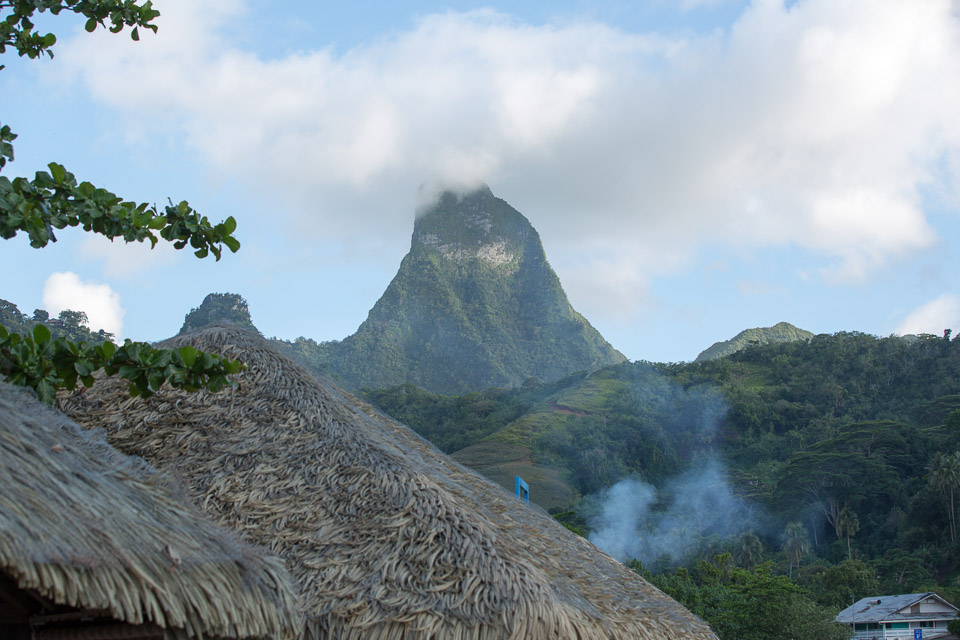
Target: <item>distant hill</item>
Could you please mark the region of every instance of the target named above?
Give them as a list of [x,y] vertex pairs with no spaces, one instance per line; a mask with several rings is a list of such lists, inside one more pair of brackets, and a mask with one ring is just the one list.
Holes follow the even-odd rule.
[[[698,491],[709,500],[690,502],[698,494],[687,483],[682,504],[699,504],[688,509],[687,521],[670,521],[664,530],[652,518],[646,531],[663,530],[669,539],[689,527],[701,533],[685,552],[695,561],[735,547],[736,539],[698,529],[715,504],[712,492],[720,485],[758,509],[764,524],[756,525],[768,559],[776,559],[784,576],[790,568],[781,553],[782,533],[789,522],[802,521],[810,537],[809,563],[821,567],[796,578],[826,599],[827,587],[815,577],[824,567],[846,561],[849,551],[830,505],[848,506],[859,518],[860,528],[851,543],[855,557],[869,564],[869,575],[880,581],[875,593],[917,592],[954,587],[960,568],[960,556],[950,535],[949,496],[930,482],[931,466],[939,455],[960,451],[960,340],[927,335],[908,340],[852,332],[815,336],[808,341],[768,343],[721,358],[689,363],[626,363],[544,384],[446,397],[407,386],[365,391],[364,398],[420,433],[457,460],[510,489],[515,474],[529,481],[531,501],[554,511],[576,508],[589,520],[593,502],[577,500],[629,478],[642,479],[669,499],[683,478],[699,477]],[[706,475],[711,459],[721,465],[726,481]]]
[[724,357],[737,352],[751,345],[804,341],[808,341],[815,335],[811,332],[801,329],[787,322],[781,322],[771,327],[755,328],[744,330],[728,341],[717,342],[699,354],[694,361],[699,362]]
[[218,324],[230,324],[247,328],[258,331],[252,322],[247,301],[242,296],[232,293],[211,293],[206,296],[200,306],[191,310],[186,316],[178,335],[180,335]]
[[6,300],[0,299],[0,324],[10,332],[29,335],[37,325],[42,324],[49,329],[53,337],[64,337],[73,341],[85,341],[91,344],[100,344],[107,340],[116,340],[114,335],[101,329],[97,331],[90,329],[87,314],[81,311],[62,310],[56,318],[50,317],[49,312],[43,309],[36,309],[31,317],[22,313],[15,304]]
[[317,343],[304,338],[286,347],[315,370],[330,374],[349,388],[381,388],[410,382],[435,392],[458,393],[498,386],[517,386],[530,378],[554,380],[580,370],[593,370],[626,360],[570,304],[543,251],[539,235],[524,216],[484,186],[465,195],[447,191],[415,220],[411,247],[394,278],[356,333],[339,342]]

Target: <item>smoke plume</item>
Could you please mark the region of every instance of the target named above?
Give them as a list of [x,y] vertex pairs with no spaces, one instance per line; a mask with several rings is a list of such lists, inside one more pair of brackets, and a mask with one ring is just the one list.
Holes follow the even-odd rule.
[[585,500],[591,542],[620,561],[636,558],[645,564],[673,565],[723,539],[759,527],[758,514],[754,507],[735,494],[730,484],[726,468],[716,448],[719,428],[729,408],[721,391],[709,385],[684,388],[650,367],[634,366],[632,401],[636,412],[661,425],[666,435],[664,446],[685,450],[686,469],[660,482],[655,486],[635,477],[625,478]]
[[731,537],[754,527],[756,519],[753,508],[733,493],[724,467],[717,457],[713,457],[667,482],[660,490],[638,479],[630,478],[624,479],[598,495],[601,505],[599,512],[592,520],[590,542],[622,562],[634,558],[649,566],[652,562],[677,562],[700,549],[705,539]]

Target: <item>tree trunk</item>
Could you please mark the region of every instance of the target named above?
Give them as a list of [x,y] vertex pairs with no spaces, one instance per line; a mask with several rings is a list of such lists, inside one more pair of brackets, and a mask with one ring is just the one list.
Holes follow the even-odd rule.
[[956,538],[956,522],[955,511],[954,494],[954,490],[951,486],[950,493],[951,498],[950,507],[951,542],[954,542]]
[[828,509],[825,513],[828,521],[833,527],[838,539],[842,538],[842,535],[839,524],[839,515],[842,510],[838,501],[831,497],[829,498],[827,503]]
[[848,548],[848,559],[852,561],[852,550],[850,538],[850,537],[849,533],[847,536]]

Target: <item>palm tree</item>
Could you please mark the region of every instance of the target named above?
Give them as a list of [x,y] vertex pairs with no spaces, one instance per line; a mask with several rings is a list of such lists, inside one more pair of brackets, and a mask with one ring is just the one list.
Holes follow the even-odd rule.
[[790,563],[789,577],[792,579],[792,569],[795,564],[798,568],[803,556],[808,552],[810,547],[808,532],[800,522],[791,522],[787,526],[783,535],[784,542],[782,549]]
[[957,532],[954,492],[960,485],[960,458],[957,453],[952,455],[941,453],[935,454],[928,467],[928,479],[933,487],[942,494],[949,493],[948,514],[950,529],[951,542],[955,541]]
[[762,560],[763,546],[761,540],[753,531],[742,534],[740,537],[735,559],[738,565],[744,569],[751,570]]
[[846,506],[840,512],[837,519],[837,526],[838,530],[841,534],[846,536],[848,544],[848,558],[852,561],[852,549],[850,539],[858,532],[860,525],[858,517],[853,510]]

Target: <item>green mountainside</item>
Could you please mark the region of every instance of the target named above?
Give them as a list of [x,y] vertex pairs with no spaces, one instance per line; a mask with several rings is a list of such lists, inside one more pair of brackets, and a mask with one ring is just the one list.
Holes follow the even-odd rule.
[[730,340],[717,342],[699,354],[695,361],[701,361],[719,358],[733,354],[751,345],[786,342],[808,341],[815,335],[811,332],[800,329],[787,322],[781,322],[771,327],[747,329],[739,333]]
[[[949,331],[944,337],[880,338],[859,333],[822,334],[805,341],[753,345],[726,358],[676,364],[624,363],[549,383],[447,397],[408,385],[364,392],[367,400],[426,436],[454,457],[511,489],[513,475],[521,475],[531,486],[531,500],[563,516],[573,528],[587,529],[596,510],[596,496],[624,477],[646,482],[660,493],[651,510],[659,509],[678,477],[703,470],[716,460],[737,503],[750,505],[741,532],[704,531],[690,538],[682,560],[688,567],[727,551],[737,559],[743,535],[753,529],[763,549],[753,559],[769,561],[832,607],[849,601],[848,586],[827,585],[823,580],[859,580],[865,575],[876,594],[936,591],[952,598],[960,597],[960,536],[951,535],[950,488],[960,491],[960,476],[953,486],[931,470],[960,450],[960,339],[950,340]],[[669,538],[700,526],[707,508],[699,507],[669,526]],[[802,535],[799,570],[783,551],[785,530]],[[667,557],[651,568],[663,572],[680,559]],[[651,519],[645,536],[653,537],[659,521]]]
[[420,213],[415,222],[411,245],[394,278],[356,333],[339,342],[317,343],[303,338],[285,348],[317,371],[327,373],[349,388],[382,387],[411,383],[437,392],[458,393],[498,386],[517,386],[529,378],[552,381],[579,370],[591,370],[626,360],[569,303],[558,278],[547,261],[537,232],[524,216],[484,186],[468,194],[443,193],[434,206]]

